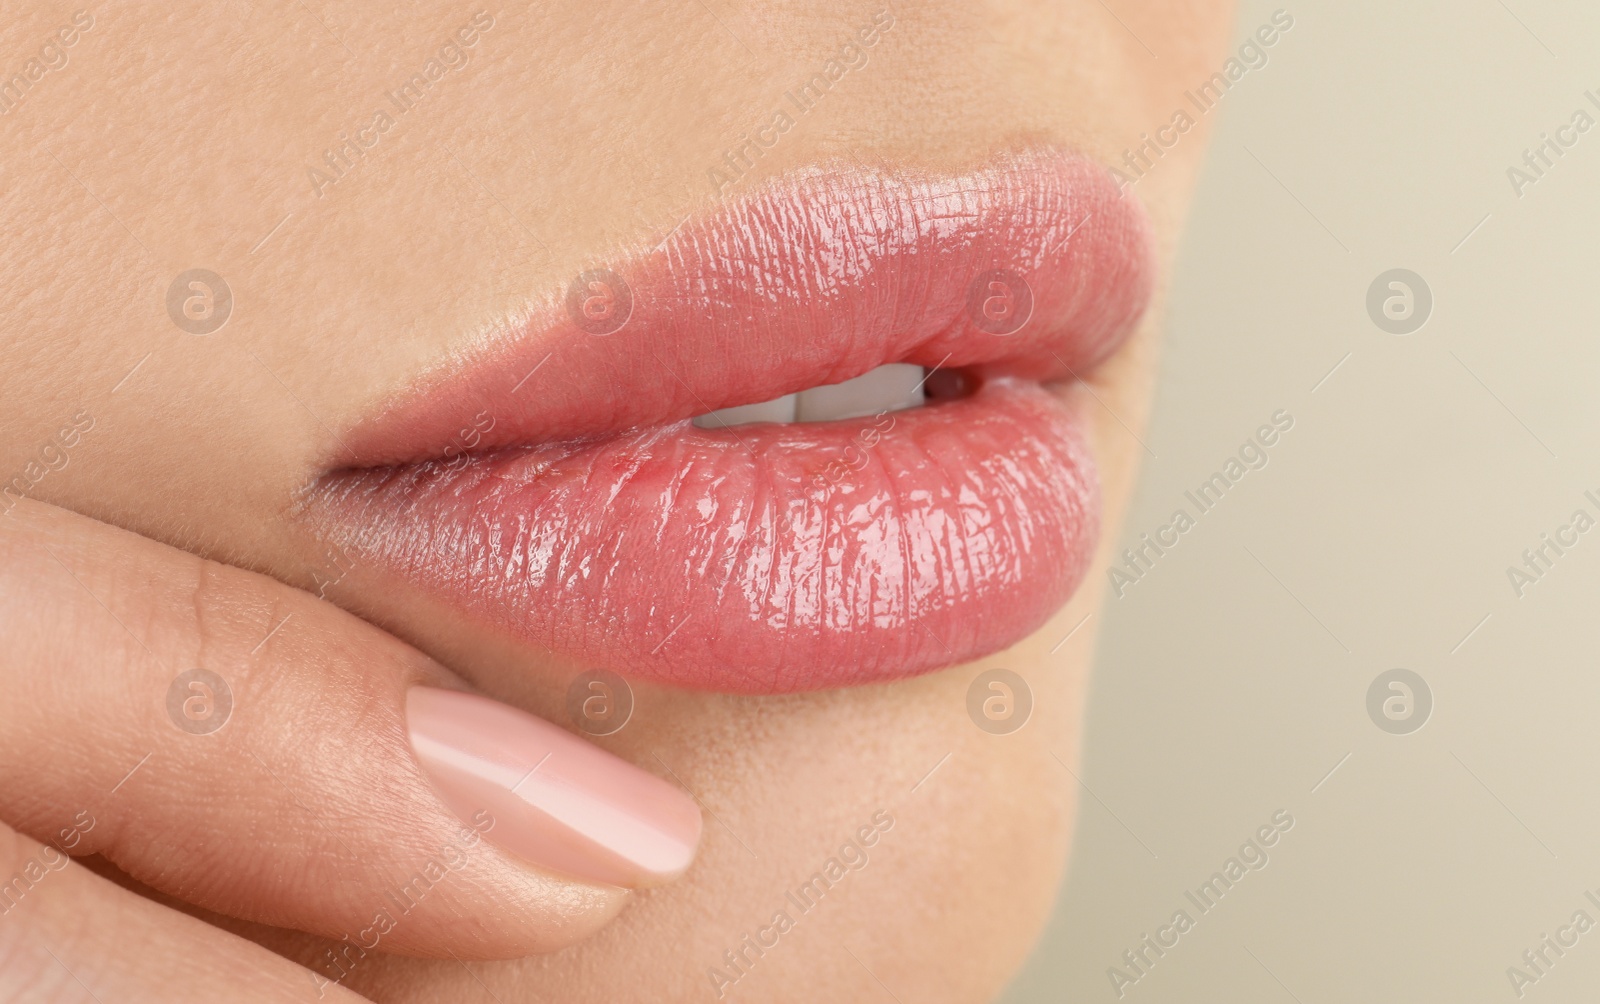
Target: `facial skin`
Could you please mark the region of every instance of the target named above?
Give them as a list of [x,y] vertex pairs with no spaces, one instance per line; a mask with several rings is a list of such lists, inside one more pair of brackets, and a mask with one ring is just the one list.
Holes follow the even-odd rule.
[[[720,196],[706,173],[795,86],[854,37],[884,5],[713,3],[672,8],[603,2],[510,7],[200,4],[91,8],[93,24],[1,121],[1,295],[8,337],[0,346],[0,470],[21,469],[79,408],[96,417],[68,464],[34,486],[35,499],[315,592],[331,577],[323,548],[292,512],[297,494],[342,461],[339,437],[476,335],[599,260],[660,241],[682,220],[787,170],[824,162],[886,164],[955,172],[1029,142],[1069,146],[1114,165],[1223,62],[1232,9],[1226,0],[938,2],[893,7],[894,21],[834,91]],[[707,810],[701,854],[679,883],[631,897],[615,920],[587,940],[555,954],[491,963],[370,956],[343,985],[382,1000],[578,1001],[715,999],[707,971],[767,922],[792,890],[882,812],[893,818],[839,894],[806,915],[727,992],[733,1000],[883,999],[978,1002],[992,997],[1026,954],[1052,904],[1073,827],[1078,728],[1106,561],[1132,482],[1152,377],[1160,292],[1136,338],[1083,386],[1065,388],[1088,416],[1106,501],[1100,559],[1077,596],[1042,631],[1007,652],[903,683],[779,697],[731,697],[639,684],[629,726],[595,742],[657,774],[673,773]],[[504,701],[561,722],[569,669],[509,642],[485,638],[358,566],[323,593]],[[1211,122],[1204,117],[1132,188],[1154,221],[1163,285]],[[367,128],[388,93],[435,56],[452,68],[336,182],[309,176],[343,132]],[[1034,693],[1032,720],[1009,737],[978,731],[965,713],[968,683],[993,666],[1022,673]],[[166,311],[167,286],[190,267],[225,276],[235,299],[228,324],[210,336],[179,331]],[[0,23],[0,63],[21,65],[73,17],[73,5],[16,5]],[[306,935],[230,924],[290,957],[314,964],[325,943]],[[466,46],[455,33],[482,9],[493,21]]]

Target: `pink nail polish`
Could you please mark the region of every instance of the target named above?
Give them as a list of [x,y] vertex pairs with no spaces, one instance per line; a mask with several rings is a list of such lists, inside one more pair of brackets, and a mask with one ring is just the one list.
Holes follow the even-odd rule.
[[486,810],[494,822],[484,835],[505,850],[539,866],[582,879],[630,888],[662,884],[682,874],[693,860],[702,828],[701,812],[692,798],[675,786],[539,718],[483,697],[450,690],[414,687],[407,694],[407,717],[412,749],[445,803],[466,821]]

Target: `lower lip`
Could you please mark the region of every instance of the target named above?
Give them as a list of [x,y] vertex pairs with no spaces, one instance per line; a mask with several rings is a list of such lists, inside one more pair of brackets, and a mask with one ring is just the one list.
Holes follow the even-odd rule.
[[981,657],[1031,633],[1070,595],[1087,569],[1098,528],[1098,485],[1090,453],[1070,409],[1038,383],[1001,378],[989,381],[967,398],[864,419],[801,425],[754,425],[711,431],[680,422],[593,441],[506,449],[458,463],[434,462],[339,473],[322,482],[316,503],[336,527],[377,527],[381,540],[360,542],[381,553],[385,567],[488,628],[562,654],[577,663],[692,688],[747,693],[780,693],[890,680]]

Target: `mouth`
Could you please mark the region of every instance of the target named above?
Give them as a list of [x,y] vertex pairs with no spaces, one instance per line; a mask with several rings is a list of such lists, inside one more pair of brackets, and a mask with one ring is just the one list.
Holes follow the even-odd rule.
[[1098,480],[1084,431],[1064,389],[1113,353],[1132,331],[1148,300],[1154,273],[1146,215],[1093,160],[1052,148],[1007,154],[963,175],[820,168],[789,175],[680,227],[659,244],[592,269],[420,381],[341,437],[360,461],[320,477],[300,507],[321,538],[487,632],[542,648],[573,670],[602,669],[688,688],[779,694],[895,679],[973,660],[1021,641],[1068,599],[1088,568],[1099,528]]

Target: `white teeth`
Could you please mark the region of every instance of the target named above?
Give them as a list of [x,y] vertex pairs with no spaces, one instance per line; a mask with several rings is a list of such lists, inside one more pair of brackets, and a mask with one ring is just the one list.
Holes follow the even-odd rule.
[[766,402],[726,408],[696,417],[692,421],[695,426],[710,429],[720,429],[738,425],[761,422],[790,423],[795,422],[797,394],[791,394]]
[[838,384],[805,390],[798,395],[796,420],[802,422],[817,422],[862,417],[920,406],[923,402],[922,385],[925,377],[922,367],[908,364],[889,364],[876,368],[861,376]]
[[922,388],[925,378],[923,367],[909,364],[887,364],[843,383],[818,387],[763,403],[726,408],[693,418],[693,424],[701,428],[716,429],[756,422],[819,422],[870,416],[919,406],[925,401]]

